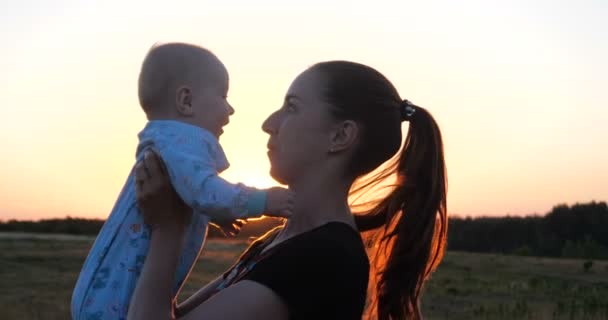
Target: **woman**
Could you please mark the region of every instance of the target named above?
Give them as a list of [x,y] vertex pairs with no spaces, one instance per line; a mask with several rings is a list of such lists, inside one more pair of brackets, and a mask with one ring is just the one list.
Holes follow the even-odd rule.
[[[256,241],[235,266],[178,307],[172,306],[169,291],[181,243],[185,215],[173,192],[167,192],[168,184],[156,157],[149,155],[136,169],[138,179],[142,182],[138,192],[139,200],[148,221],[153,227],[150,251],[129,310],[129,319],[168,319],[172,312],[185,319],[360,319],[365,307],[370,267],[360,231],[373,231],[369,242],[376,252],[373,256],[371,305],[367,308],[369,317],[381,319],[421,318],[419,300],[423,283],[442,258],[447,229],[445,169],[441,136],[435,121],[426,110],[401,99],[393,85],[381,74],[372,68],[352,62],[334,61],[316,64],[298,76],[288,90],[283,106],[265,121],[262,128],[269,135],[268,150],[272,177],[295,191],[296,199],[293,215],[283,227]],[[353,215],[348,204],[350,190],[365,192],[369,187],[397,176],[395,184],[386,196],[376,199],[363,215]],[[389,163],[385,163],[399,151],[402,140],[401,121],[409,121],[409,130],[400,153]],[[384,164],[389,165],[362,185],[354,182]]]

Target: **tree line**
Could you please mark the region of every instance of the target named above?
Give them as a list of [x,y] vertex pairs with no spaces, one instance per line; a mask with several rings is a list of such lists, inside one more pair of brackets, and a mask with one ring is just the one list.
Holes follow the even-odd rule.
[[608,259],[608,208],[606,202],[593,202],[581,204],[556,206],[545,216],[505,217],[451,218],[449,222],[448,235],[448,250],[540,256],[597,259]]
[[[48,233],[78,235],[93,236],[98,234],[102,227],[105,221],[100,219],[89,219],[68,217],[63,219],[44,219],[36,221],[16,220],[0,221],[0,232],[15,232],[38,233]],[[237,236],[241,239],[260,236],[273,227],[280,225],[282,223],[277,219],[269,218],[248,222]],[[225,237],[220,230],[211,226],[208,231],[209,237]]]
[[[608,259],[608,207],[606,202],[592,202],[580,204],[555,206],[550,212],[544,215],[494,217],[453,217],[449,218],[448,239],[448,250],[555,257],[598,259]],[[47,219],[36,221],[20,221],[16,220],[0,221],[0,231],[8,232],[56,233],[95,236],[103,226],[104,220],[67,217],[63,219]],[[279,220],[268,218],[248,223],[237,238],[249,238],[261,235],[269,229],[281,224]],[[222,237],[221,232],[214,228],[209,228],[209,237]]]

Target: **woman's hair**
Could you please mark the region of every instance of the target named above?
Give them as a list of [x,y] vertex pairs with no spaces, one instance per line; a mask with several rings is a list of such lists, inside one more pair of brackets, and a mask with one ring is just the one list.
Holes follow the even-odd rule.
[[[421,317],[419,302],[423,283],[442,259],[447,232],[446,191],[446,175],[441,134],[437,124],[428,111],[401,99],[395,88],[381,73],[365,65],[343,61],[332,61],[315,64],[311,69],[320,71],[325,77],[327,85],[323,97],[331,106],[330,114],[338,120],[354,120],[360,127],[360,136],[354,155],[345,174],[358,179],[350,194],[363,194],[379,184],[385,184],[391,178],[396,179],[387,195],[369,203],[365,213],[354,215],[360,231],[370,235],[369,240],[373,254],[371,288],[373,292],[369,315],[381,320],[412,318],[417,319]],[[397,154],[402,143],[401,121],[409,121],[409,128],[401,152]],[[366,175],[383,164],[381,171],[371,175]]]

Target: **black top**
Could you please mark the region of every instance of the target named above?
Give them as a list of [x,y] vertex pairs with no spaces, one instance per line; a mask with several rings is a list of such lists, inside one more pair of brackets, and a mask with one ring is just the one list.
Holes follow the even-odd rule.
[[331,222],[307,232],[298,235],[283,242],[261,254],[256,254],[260,259],[251,258],[256,262],[250,268],[238,281],[247,280],[254,281],[269,288],[280,297],[288,307],[290,319],[361,319],[366,300],[369,272],[369,262],[360,234],[346,224],[338,222]]

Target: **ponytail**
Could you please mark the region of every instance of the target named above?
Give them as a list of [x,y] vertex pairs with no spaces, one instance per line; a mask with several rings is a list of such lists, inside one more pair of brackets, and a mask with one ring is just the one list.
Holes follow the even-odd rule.
[[447,183],[441,134],[436,122],[428,111],[404,101],[407,112],[402,114],[402,119],[409,121],[409,129],[402,149],[385,170],[374,176],[364,185],[355,189],[354,192],[360,192],[366,187],[379,183],[390,175],[397,174],[397,181],[388,195],[378,201],[363,215],[354,216],[360,232],[371,231],[370,239],[373,246],[371,283],[374,293],[370,312],[380,320],[403,319],[421,319],[421,312],[419,303],[423,284],[442,259],[447,235],[446,187]]

